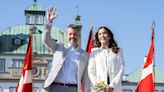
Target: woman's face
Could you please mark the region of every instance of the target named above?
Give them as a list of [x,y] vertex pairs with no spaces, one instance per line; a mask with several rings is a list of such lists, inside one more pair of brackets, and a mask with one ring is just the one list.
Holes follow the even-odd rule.
[[102,46],[103,43],[103,45],[107,45],[108,47],[110,37],[109,36],[109,35],[105,29],[103,28],[101,28],[98,32],[98,38]]

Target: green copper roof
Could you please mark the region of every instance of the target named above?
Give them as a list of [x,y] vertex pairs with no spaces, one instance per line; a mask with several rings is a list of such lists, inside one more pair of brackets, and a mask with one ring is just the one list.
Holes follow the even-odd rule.
[[[141,67],[137,69],[133,71],[131,71],[133,72],[129,74],[125,79],[125,81],[129,82],[133,82],[138,83],[139,82],[142,70],[142,67]],[[157,67],[155,67],[155,83],[164,83],[164,71],[161,70]]]
[[[11,27],[10,27],[5,30],[4,31],[0,33],[0,54],[24,54],[26,53],[27,45],[29,37],[29,31],[30,25],[19,25]],[[42,34],[45,28],[44,29],[44,25],[40,25],[42,26],[36,26],[37,30],[33,35],[33,52],[36,52],[38,54],[51,54],[50,52],[43,43],[42,40]],[[66,37],[64,33],[59,30],[58,28],[52,27],[51,37],[55,40],[56,40],[60,42],[64,42],[66,44],[67,40],[66,42]],[[19,45],[14,45],[13,42],[14,42],[13,40],[15,39],[18,38],[22,40],[22,44],[18,46]]]
[[40,5],[34,4],[30,6],[25,10],[30,11],[45,11]]

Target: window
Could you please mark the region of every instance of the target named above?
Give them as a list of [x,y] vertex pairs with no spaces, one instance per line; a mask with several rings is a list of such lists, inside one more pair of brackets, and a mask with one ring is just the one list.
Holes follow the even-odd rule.
[[17,68],[22,68],[23,66],[23,59],[13,59],[12,62],[12,67]]
[[15,45],[21,45],[21,40],[19,39],[15,39],[14,42]]
[[26,17],[26,24],[29,24],[30,18],[30,16],[28,14]]
[[35,20],[34,16],[32,15],[28,15],[27,18],[27,24],[34,24]]
[[46,60],[48,61],[47,66],[47,68],[50,68],[52,64],[52,60]]
[[9,87],[9,92],[15,92],[16,88],[17,87]]
[[34,66],[33,68],[32,66],[32,72],[33,76],[38,76],[40,73],[40,69],[39,68]]
[[132,92],[132,89],[123,89],[123,92]]
[[14,44],[12,45],[21,46],[22,42],[23,41],[19,38],[14,38],[12,43]]
[[36,18],[36,24],[43,24],[43,16],[39,15],[37,15]]
[[0,72],[5,72],[5,59],[1,59],[0,57]]

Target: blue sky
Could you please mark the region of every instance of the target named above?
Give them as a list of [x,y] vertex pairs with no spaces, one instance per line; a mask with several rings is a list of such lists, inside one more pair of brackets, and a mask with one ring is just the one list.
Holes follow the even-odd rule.
[[[74,18],[78,13],[81,17],[81,21],[83,26],[82,33],[82,48],[85,49],[87,42],[89,30],[92,24],[93,24],[95,34],[97,28],[101,26],[106,26],[110,28],[113,32],[116,40],[118,44],[124,51],[124,58],[126,66],[125,69],[125,73],[128,74],[137,68],[143,65],[144,56],[147,55],[150,46],[151,40],[151,27],[153,19],[154,19],[156,23],[155,36],[155,62],[156,66],[164,70],[164,42],[162,41],[164,38],[164,11],[163,13],[164,5],[164,0],[67,0],[69,1],[63,0],[37,0],[37,4],[41,5],[46,10],[50,5],[54,5],[57,8],[58,16],[53,25],[59,28],[64,31],[65,31],[67,25],[74,22]],[[20,24],[25,24],[25,19],[24,10],[28,8],[28,6],[32,4],[34,0],[3,0],[0,4],[0,8],[1,12],[0,17],[0,31],[4,30],[8,27]],[[77,10],[77,6],[79,7],[79,11]]]

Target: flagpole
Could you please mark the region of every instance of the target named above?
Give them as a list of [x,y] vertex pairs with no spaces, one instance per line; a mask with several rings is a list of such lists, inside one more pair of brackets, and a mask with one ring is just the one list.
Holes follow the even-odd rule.
[[32,26],[31,25],[29,34],[32,38],[32,35],[34,31],[34,26]]
[[[155,25],[155,20],[153,20],[152,26],[151,30],[152,28],[152,36],[151,41],[155,40],[155,35],[154,37],[155,34],[155,30],[154,32],[155,28],[156,24]],[[153,71],[154,75],[153,73],[154,77],[153,76],[154,79],[154,86],[155,84],[155,76],[156,78],[155,73],[155,46],[154,47],[154,51],[153,64]],[[153,43],[155,44],[155,42]]]
[[[33,32],[37,31],[35,30],[35,26],[33,24],[30,28],[29,37],[31,38],[32,46],[32,47],[33,48],[33,33]],[[31,55],[31,66],[33,69],[33,55],[34,57],[33,50],[33,49],[32,50]],[[33,89],[33,83],[32,84],[32,91]],[[33,78],[32,77],[32,82],[33,82]],[[32,72],[32,69],[31,70]]]
[[[33,32],[37,31],[35,30],[35,26],[33,24],[30,28],[29,36],[31,39],[33,43]],[[31,61],[33,61],[33,50],[32,52],[32,56]]]

